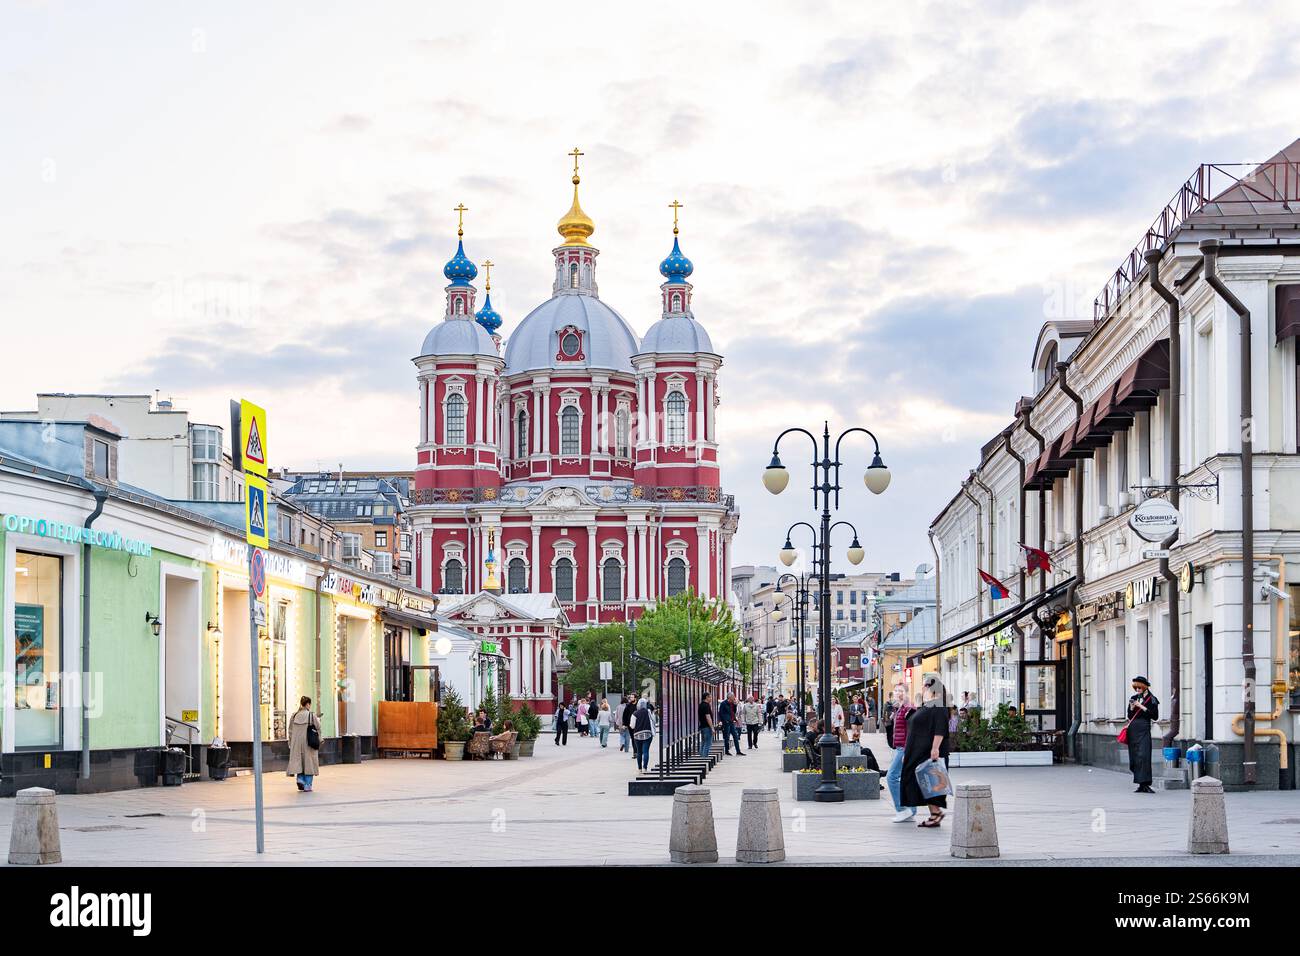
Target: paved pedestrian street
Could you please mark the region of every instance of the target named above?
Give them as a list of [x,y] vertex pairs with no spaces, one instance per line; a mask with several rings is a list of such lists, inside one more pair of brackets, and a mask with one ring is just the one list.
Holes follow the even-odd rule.
[[[634,772],[632,757],[617,750],[617,737],[603,751],[595,741],[570,735],[568,747],[557,747],[543,735],[532,759],[465,762],[389,759],[325,767],[312,794],[301,794],[283,773],[266,773],[266,853],[259,859],[254,850],[252,777],[57,799],[64,865],[235,864],[521,864],[525,865],[667,864],[672,797],[628,797],[625,784]],[[1300,862],[1300,806],[1293,791],[1227,794],[1231,856],[1193,857],[1185,853],[1190,795],[1186,790],[1135,795],[1125,774],[1060,765],[1052,768],[954,769],[953,781],[992,783],[1002,859],[953,865],[1012,865],[1044,861],[1120,865],[1150,862],[1185,865],[1294,865]],[[757,751],[724,760],[709,776],[721,862],[733,858],[742,788],[777,787],[781,797],[788,863],[897,864],[950,862],[951,815],[937,833],[893,822],[888,799],[832,805],[792,802],[790,776],[779,771],[779,742],[766,732]],[[0,800],[0,822],[7,832],[15,803]],[[871,738],[876,755],[888,754],[879,738]]]

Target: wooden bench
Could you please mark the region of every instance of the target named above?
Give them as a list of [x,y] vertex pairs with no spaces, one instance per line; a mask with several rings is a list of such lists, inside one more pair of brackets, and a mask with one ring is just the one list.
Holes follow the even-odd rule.
[[518,738],[517,732],[511,732],[490,738],[490,745],[492,754],[494,758],[499,756],[505,759],[513,759],[512,754],[514,745]]
[[486,732],[475,732],[467,744],[465,750],[465,757],[469,759],[485,759],[490,756],[491,748],[491,735]]

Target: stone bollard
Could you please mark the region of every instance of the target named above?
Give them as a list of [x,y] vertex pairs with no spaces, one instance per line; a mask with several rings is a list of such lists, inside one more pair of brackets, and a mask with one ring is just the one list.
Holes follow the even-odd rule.
[[687,863],[718,862],[719,857],[709,788],[691,784],[680,787],[675,791],[670,837],[670,858],[672,862]]
[[1222,781],[1212,777],[1200,777],[1191,784],[1192,800],[1188,840],[1188,852],[1194,854],[1229,854],[1228,833],[1224,792]]
[[736,860],[743,863],[768,863],[785,861],[784,839],[778,792],[774,789],[743,789],[737,841]]
[[8,862],[12,865],[25,865],[61,863],[60,837],[54,791],[36,787],[17,791],[12,821],[10,848]]
[[981,783],[962,783],[955,786],[955,800],[950,855],[957,858],[994,858],[1000,856],[994,808],[990,785]]

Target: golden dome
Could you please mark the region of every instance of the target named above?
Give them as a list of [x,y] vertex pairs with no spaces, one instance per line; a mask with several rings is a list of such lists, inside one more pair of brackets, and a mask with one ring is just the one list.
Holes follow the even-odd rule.
[[570,208],[557,224],[557,230],[564,239],[564,245],[573,246],[585,246],[590,244],[586,241],[594,231],[594,223],[581,208],[578,195],[578,187],[580,180],[578,169],[578,157],[583,154],[576,148],[568,155],[574,156],[574,171],[572,179],[574,190],[573,202]]

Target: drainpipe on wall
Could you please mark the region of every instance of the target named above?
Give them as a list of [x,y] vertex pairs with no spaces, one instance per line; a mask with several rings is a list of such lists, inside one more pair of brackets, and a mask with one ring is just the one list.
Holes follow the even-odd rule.
[[[1011,438],[1014,427],[1004,432],[1004,449],[1018,464],[1018,527],[1019,543],[1025,540],[1026,523],[1025,512],[1026,498],[1024,487],[1027,461],[1014,450]],[[1018,570],[1019,600],[1024,601],[1026,588],[1026,571],[1023,563]],[[1018,667],[1017,672],[1017,700],[1024,705],[1023,667]],[[1021,630],[1020,649],[1020,662],[1023,666],[1026,657],[1025,650],[1025,635]]]
[[[1046,489],[1040,484],[1038,491],[1038,550],[1046,551]],[[1031,422],[1030,413],[1033,407],[1031,403],[1023,407],[1023,424],[1027,433],[1037,441],[1039,457],[1044,453],[1046,443],[1042,434],[1035,429]],[[1046,639],[1043,628],[1039,627],[1039,650],[1038,659],[1043,661],[1046,651]],[[1046,569],[1039,568],[1039,594],[1046,590]]]
[[[1180,306],[1178,298],[1164,285],[1159,276],[1159,264],[1162,254],[1159,250],[1150,250],[1145,255],[1149,285],[1169,306],[1169,366],[1170,384],[1169,501],[1176,510],[1180,504],[1181,442],[1180,427],[1181,386]],[[1170,675],[1169,680],[1169,724],[1162,741],[1163,747],[1171,747],[1181,731],[1181,658],[1179,582],[1167,557],[1159,561],[1160,574],[1167,583],[1168,594]],[[1163,550],[1171,549],[1179,535],[1176,529],[1158,545]]]
[[[89,708],[88,704],[90,677],[91,593],[91,547],[83,534],[82,567],[81,659],[81,746],[80,779],[87,781],[90,777]],[[107,496],[106,490],[94,486],[95,507],[82,524],[87,531],[102,513]]]
[[1204,240],[1199,244],[1203,258],[1204,279],[1238,316],[1240,327],[1240,425],[1241,443],[1242,605],[1243,718],[1244,723],[1243,782],[1249,785],[1257,784],[1257,766],[1255,746],[1255,692],[1256,670],[1253,645],[1254,575],[1253,488],[1253,438],[1251,316],[1249,311],[1224,283],[1217,273],[1217,253],[1221,245],[1218,240]]
[[[1082,630],[1078,617],[1078,590],[1084,580],[1083,525],[1083,465],[1081,460],[1074,476],[1075,546],[1076,571],[1074,581],[1069,587],[1067,598],[1070,609],[1074,646],[1072,673],[1073,695],[1073,717],[1067,737],[1070,755],[1078,762],[1078,735],[1081,724],[1082,706]],[[1083,400],[1070,386],[1067,380],[1068,363],[1058,362],[1057,367],[1061,391],[1074,402],[1076,410],[1076,423],[1083,415]]]
[[936,619],[936,643],[942,642],[941,615],[942,610],[941,593],[941,564],[940,555],[936,543],[933,529],[929,529],[928,534],[932,550],[935,556],[935,597]]
[[[961,490],[962,494],[973,503],[977,510],[976,535],[977,539],[975,553],[977,566],[983,562],[984,545],[983,540],[983,509],[981,503],[969,492],[969,484],[975,475],[973,470],[968,476],[967,481],[962,483]],[[983,611],[984,599],[984,588],[980,585],[978,574],[975,576],[977,593],[977,615],[981,620],[986,616]]]

